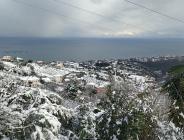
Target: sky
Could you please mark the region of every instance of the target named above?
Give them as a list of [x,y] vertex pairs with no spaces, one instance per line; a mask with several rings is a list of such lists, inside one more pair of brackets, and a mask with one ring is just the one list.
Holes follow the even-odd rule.
[[[144,9],[127,2],[123,0],[0,0],[0,36],[3,37],[111,37],[143,37],[141,38],[150,37],[154,37],[158,38],[167,37],[180,38],[184,37],[184,23],[179,22],[157,14]],[[184,7],[183,9],[184,1],[182,0],[131,0],[131,1],[145,6],[149,8],[179,19],[184,21]]]

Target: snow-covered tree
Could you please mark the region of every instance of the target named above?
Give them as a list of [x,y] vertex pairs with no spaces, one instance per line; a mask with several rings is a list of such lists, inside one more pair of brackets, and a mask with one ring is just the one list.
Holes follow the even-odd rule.
[[156,128],[156,124],[154,120],[152,118],[152,112],[149,110],[144,110],[144,107],[139,106],[139,99],[134,94],[134,90],[131,89],[129,85],[125,83],[122,83],[117,87],[113,85],[109,87],[106,98],[105,98],[100,102],[99,107],[104,110],[104,113],[97,120],[97,124],[96,129],[97,133],[97,137],[101,139],[116,139],[120,140],[125,139],[130,140],[139,139],[143,140],[152,139],[156,139],[157,137],[155,133]]

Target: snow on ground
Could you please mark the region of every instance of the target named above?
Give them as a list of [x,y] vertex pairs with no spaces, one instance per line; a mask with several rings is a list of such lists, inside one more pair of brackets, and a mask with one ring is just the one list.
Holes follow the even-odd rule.
[[3,61],[3,63],[5,66],[6,67],[13,68],[17,66],[11,62],[9,62]]
[[105,81],[99,80],[98,80],[95,78],[88,75],[86,75],[82,78],[87,82],[87,85],[90,85],[96,87],[105,87],[109,85],[110,83]]
[[47,66],[39,66],[39,65],[34,63],[34,64],[31,65],[33,66],[36,73],[41,76],[52,77],[55,75],[58,75],[63,76],[69,73],[69,71],[65,69],[58,69],[50,67],[46,65]]
[[[10,128],[14,128],[19,125],[26,127],[27,126],[31,126],[30,130],[25,130],[25,134],[30,135],[31,139],[36,140],[38,137],[43,140],[52,139],[52,140],[67,139],[67,135],[59,133],[64,127],[61,121],[67,122],[69,118],[76,117],[80,111],[79,109],[82,103],[69,99],[65,99],[56,92],[39,85],[35,87],[30,87],[24,84],[27,81],[35,81],[40,82],[40,78],[47,83],[52,82],[53,79],[60,76],[63,77],[67,76],[65,80],[66,84],[75,79],[81,80],[85,81],[87,86],[95,87],[96,88],[101,87],[105,88],[110,84],[109,80],[109,76],[106,71],[91,72],[89,69],[85,68],[79,70],[79,65],[76,63],[69,63],[70,67],[57,68],[48,64],[40,65],[36,63],[32,63],[28,65],[24,66],[19,66],[15,63],[11,62],[3,62],[7,70],[0,71],[0,77],[1,79],[0,84],[1,92],[5,94],[1,94],[0,105],[4,107],[7,112],[11,112],[13,116],[17,116],[15,120],[10,120],[11,125]],[[128,73],[126,70],[126,74],[130,76],[129,77],[132,85],[138,89],[138,91],[144,91],[149,84],[144,83],[149,80],[149,77],[143,76],[139,76],[134,73]],[[104,112],[93,113],[93,109],[95,109],[94,103],[89,103],[90,109],[89,113],[83,118],[87,120],[89,116],[93,120],[102,115]],[[52,83],[61,94],[64,92],[65,88],[62,84],[55,83],[55,84]],[[76,74],[81,72],[86,73],[80,78],[76,78]],[[113,76],[118,81],[123,81],[123,78],[119,76]],[[96,134],[93,127],[90,133]],[[70,135],[71,130],[64,130]],[[34,70],[35,74],[31,75]],[[113,139],[116,139],[115,135]],[[99,76],[97,79],[97,75]]]

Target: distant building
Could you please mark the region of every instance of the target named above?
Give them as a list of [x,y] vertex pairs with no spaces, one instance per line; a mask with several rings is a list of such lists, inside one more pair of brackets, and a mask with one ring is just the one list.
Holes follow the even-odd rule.
[[56,67],[61,69],[64,68],[64,64],[62,63],[58,63],[56,66]]
[[15,59],[19,62],[23,62],[23,58],[18,57]]
[[2,61],[13,62],[14,60],[15,59],[11,56],[3,56],[1,59]]
[[97,94],[103,94],[107,93],[107,88],[103,87],[98,87],[97,89],[96,87]]
[[55,82],[58,83],[62,83],[64,79],[64,77],[60,75],[56,75],[54,78]]
[[31,87],[36,87],[40,85],[41,85],[40,80],[39,78],[35,77],[21,77],[20,79],[24,81],[25,85]]
[[37,64],[43,65],[45,63],[42,61],[37,61]]
[[86,86],[88,88],[96,88],[98,86],[94,83],[87,83]]
[[51,62],[50,64],[51,66],[55,66],[57,64],[55,62]]

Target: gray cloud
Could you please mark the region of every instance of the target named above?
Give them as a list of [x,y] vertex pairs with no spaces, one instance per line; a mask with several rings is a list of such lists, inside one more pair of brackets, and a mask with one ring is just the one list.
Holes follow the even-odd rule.
[[106,1],[103,0],[92,0],[90,1],[96,4],[101,4],[101,3]]
[[[75,36],[82,37],[184,37],[184,24],[171,20],[167,18],[148,11],[135,6],[122,0],[69,0],[28,0],[30,1],[22,0],[0,0],[0,36],[20,36],[43,37],[71,37]],[[167,14],[173,17],[176,17],[184,20],[184,8],[183,10],[184,1],[178,0],[171,1],[165,0],[149,0],[151,1],[143,0],[131,0],[133,1]],[[64,5],[61,1],[75,5],[84,9],[98,13],[105,16],[106,18],[92,14],[86,12],[70,6]],[[20,1],[28,4],[29,6],[16,2]]]

